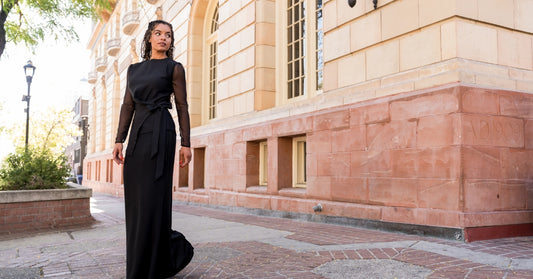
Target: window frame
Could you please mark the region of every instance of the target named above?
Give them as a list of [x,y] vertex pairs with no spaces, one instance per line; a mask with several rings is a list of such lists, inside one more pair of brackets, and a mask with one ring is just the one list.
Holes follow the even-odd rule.
[[[306,171],[307,163],[307,159],[306,136],[300,136],[292,138],[292,188],[306,188],[307,178],[307,169]],[[301,148],[301,143],[303,143],[303,151]]]
[[267,186],[268,184],[268,145],[267,141],[263,141],[259,142],[259,185],[262,186]]
[[87,162],[87,167],[85,172],[83,172],[83,176],[84,175],[86,180],[91,180],[92,176],[91,177],[92,166],[92,162]]
[[[305,90],[302,95],[288,99],[288,57],[287,53],[288,49],[288,30],[287,13],[288,9],[287,5],[287,1],[276,1],[276,14],[281,16],[277,16],[276,22],[279,26],[276,38],[276,54],[278,58],[276,62],[276,84],[277,92],[276,105],[282,105],[312,98],[323,92],[323,89],[317,89],[317,77],[316,79],[318,65],[317,64],[317,34],[316,17],[317,11],[316,6],[317,0],[302,0],[305,4],[305,42],[305,61],[304,65],[305,69],[304,73],[305,77]],[[324,1],[322,0],[322,12],[324,7]],[[323,61],[322,69],[323,74],[323,67],[325,63]],[[322,37],[323,35],[323,27],[322,29]]]
[[[314,28],[313,31],[313,41],[311,47],[313,55],[312,60],[315,63],[313,76],[314,84],[314,89],[317,95],[323,93],[323,85],[324,77],[323,79],[324,67],[324,57],[323,53],[324,47],[324,18],[323,14],[324,8],[324,0],[314,0],[315,4],[313,11],[314,16],[313,19]],[[322,66],[319,71],[317,57],[318,48],[317,43],[317,39],[318,37],[316,32],[320,30],[322,33],[322,48],[320,49],[322,52]],[[320,8],[322,20],[322,28],[320,28],[316,25],[317,21],[317,16],[316,2],[321,1],[322,6]],[[320,89],[317,88],[317,80],[316,75],[318,72],[322,72],[322,85]]]
[[107,159],[106,162],[106,182],[111,183],[113,182],[113,159]]
[[[220,25],[220,21],[217,21],[217,28],[213,32],[214,17],[219,15],[218,14],[219,7],[218,2],[212,1],[206,11],[206,16],[204,20],[203,40],[202,57],[203,55],[202,80],[202,109],[201,116],[203,124],[206,124],[213,120],[217,119],[218,115],[218,72],[218,29]],[[214,68],[215,74],[214,117],[211,117],[211,105],[210,101],[212,97],[210,88],[212,84],[212,77],[209,72]],[[214,67],[212,67],[211,60],[212,55],[211,48],[214,43],[216,50],[214,56],[216,61]]]

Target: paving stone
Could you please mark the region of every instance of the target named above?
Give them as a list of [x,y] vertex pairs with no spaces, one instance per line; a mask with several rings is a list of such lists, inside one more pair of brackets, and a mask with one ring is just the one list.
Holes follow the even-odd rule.
[[20,279],[22,278],[27,279],[42,278],[41,276],[42,270],[39,268],[0,268],[0,278],[5,279]]
[[324,277],[330,279],[358,279],[381,278],[412,279],[425,278],[431,274],[433,270],[418,266],[396,261],[395,260],[379,259],[375,259],[373,260],[334,260],[313,269],[313,272],[319,274]]
[[[218,209],[175,203],[173,207],[173,227],[183,232],[195,247],[195,256],[189,265],[173,278],[246,278],[250,279],[303,278],[405,278],[463,278],[533,279],[533,237],[525,237],[482,241],[469,243],[343,226],[231,212]],[[27,233],[18,235],[0,236],[0,278],[61,278],[104,279],[125,278],[126,258],[124,212],[122,199],[94,192],[91,202],[93,215],[97,221],[92,227],[55,231]]]
[[225,247],[197,247],[194,251],[194,256],[191,262],[201,262],[205,261],[212,262],[216,262],[229,259],[238,256],[242,254],[242,253],[233,249]]

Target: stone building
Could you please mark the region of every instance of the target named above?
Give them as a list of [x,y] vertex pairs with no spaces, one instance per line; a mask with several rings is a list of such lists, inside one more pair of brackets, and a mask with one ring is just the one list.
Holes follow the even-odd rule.
[[82,174],[83,170],[83,161],[87,153],[87,137],[88,139],[87,131],[88,109],[88,100],[84,99],[83,97],[79,97],[76,101],[72,110],[74,114],[72,121],[75,125],[77,125],[81,134],[80,136],[74,136],[74,143],[66,147],[65,154],[68,160],[68,162],[72,170],[71,172],[73,177],[77,177],[77,175]]
[[191,116],[193,161],[186,169],[175,168],[174,199],[197,203],[254,209],[258,212],[319,220],[331,220],[377,228],[414,231],[468,241],[533,233],[533,52],[533,0],[286,0],[118,0],[112,13],[102,13],[102,20],[95,24],[88,46],[91,50],[94,67],[89,75],[93,90],[89,108],[90,136],[84,184],[98,191],[121,195],[123,191],[121,168],[112,162],[111,156],[128,65],[140,61],[140,44],[148,22],[157,18],[172,22],[175,33],[175,57],[186,69],[189,107]]

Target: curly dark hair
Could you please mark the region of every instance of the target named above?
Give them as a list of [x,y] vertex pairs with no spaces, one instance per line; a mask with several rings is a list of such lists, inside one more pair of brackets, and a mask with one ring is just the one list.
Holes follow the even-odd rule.
[[165,21],[161,20],[155,20],[150,22],[144,36],[142,45],[141,46],[141,55],[144,60],[150,60],[150,59],[152,52],[152,47],[150,42],[149,41],[152,32],[158,24],[164,24],[170,27],[171,31],[171,40],[170,47],[167,51],[166,53],[167,57],[172,58],[173,58],[174,42],[174,33],[173,28],[171,24]]

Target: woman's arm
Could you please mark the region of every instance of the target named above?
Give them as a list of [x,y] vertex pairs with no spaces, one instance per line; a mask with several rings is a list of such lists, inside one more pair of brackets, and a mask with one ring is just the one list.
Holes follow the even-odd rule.
[[126,88],[125,93],[121,107],[118,127],[117,134],[115,142],[115,146],[113,150],[113,157],[114,161],[118,164],[123,164],[123,154],[122,156],[123,143],[127,136],[128,132],[132,119],[134,113],[135,107],[131,94],[126,83]]
[[174,98],[177,112],[178,116],[179,128],[181,140],[180,159],[180,167],[185,167],[190,161],[192,157],[190,149],[190,119],[188,109],[186,86],[185,71],[183,67],[179,62],[174,66],[173,75],[173,80]]

